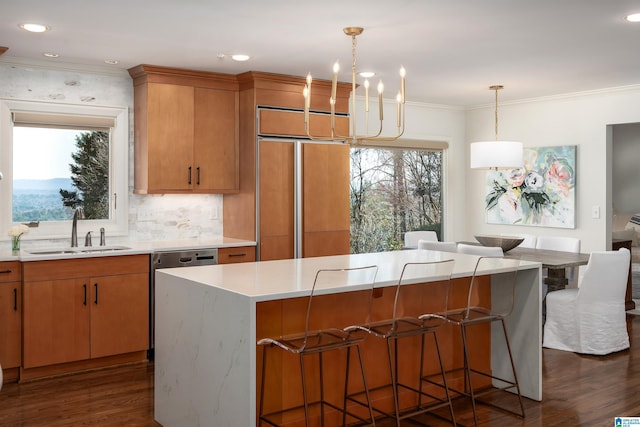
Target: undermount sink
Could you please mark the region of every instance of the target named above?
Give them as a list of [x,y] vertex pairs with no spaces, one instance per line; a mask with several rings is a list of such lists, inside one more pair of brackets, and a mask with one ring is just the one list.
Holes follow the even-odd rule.
[[53,249],[31,250],[26,252],[35,255],[48,255],[69,254],[84,253],[107,252],[118,251],[132,249],[127,246],[98,246],[96,247],[81,247],[75,248]]
[[65,254],[76,253],[76,251],[72,250],[34,250],[32,251],[27,251],[28,253],[36,255],[55,254]]

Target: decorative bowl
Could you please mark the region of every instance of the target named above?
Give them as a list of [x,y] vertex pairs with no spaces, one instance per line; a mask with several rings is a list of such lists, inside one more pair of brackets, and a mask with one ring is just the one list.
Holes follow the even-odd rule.
[[513,236],[484,235],[476,235],[475,237],[478,242],[484,246],[499,247],[505,252],[506,252],[516,247],[523,242],[524,238]]

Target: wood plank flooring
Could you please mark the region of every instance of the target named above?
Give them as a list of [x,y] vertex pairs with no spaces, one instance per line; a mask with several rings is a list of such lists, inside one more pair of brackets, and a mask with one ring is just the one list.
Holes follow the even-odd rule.
[[[483,407],[479,407],[479,425],[484,426],[613,426],[615,416],[640,416],[640,316],[628,316],[632,349],[604,357],[586,356],[543,348],[543,402],[525,399],[526,419],[522,420]],[[159,426],[153,419],[153,363],[143,363],[21,384],[5,384],[0,393],[0,426]],[[470,407],[466,401],[458,400],[455,404],[456,417],[461,426],[473,425]],[[431,417],[424,417],[424,425],[447,425]],[[383,427],[396,425],[385,421]]]

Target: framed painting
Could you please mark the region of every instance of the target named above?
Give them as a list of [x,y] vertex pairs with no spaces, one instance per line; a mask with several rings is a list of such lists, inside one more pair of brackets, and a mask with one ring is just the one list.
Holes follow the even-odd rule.
[[575,228],[575,191],[576,169],[576,145],[564,146],[524,148],[524,166],[519,169],[488,171],[486,181],[486,206],[487,222],[491,224],[503,224],[537,226],[564,228]]

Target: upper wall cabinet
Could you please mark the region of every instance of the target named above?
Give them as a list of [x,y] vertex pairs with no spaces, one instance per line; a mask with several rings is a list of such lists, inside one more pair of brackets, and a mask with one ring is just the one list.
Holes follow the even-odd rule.
[[231,75],[192,71],[145,65],[141,65],[129,70],[134,86],[134,129],[135,163],[134,192],[140,194],[167,193],[236,193],[239,189],[239,164],[238,85],[236,77]]

